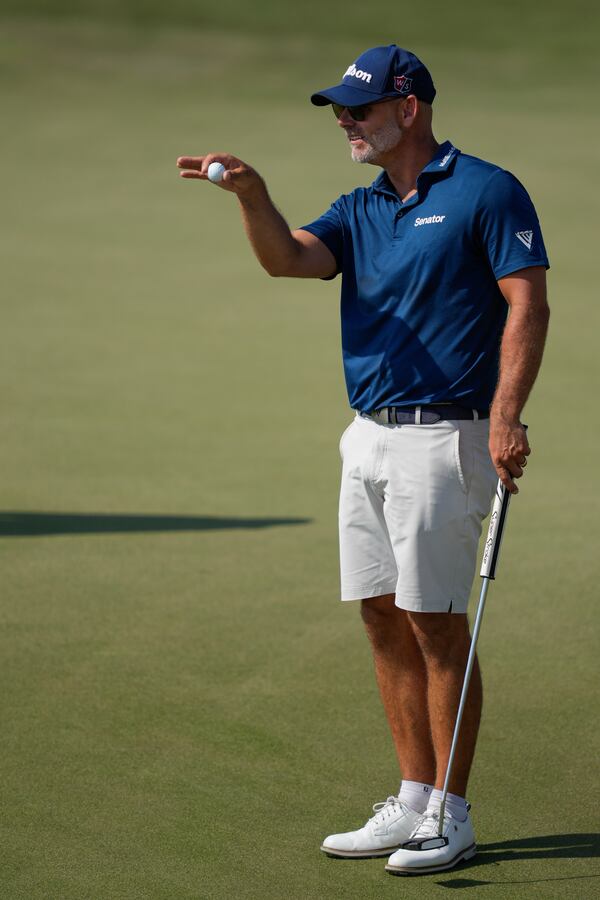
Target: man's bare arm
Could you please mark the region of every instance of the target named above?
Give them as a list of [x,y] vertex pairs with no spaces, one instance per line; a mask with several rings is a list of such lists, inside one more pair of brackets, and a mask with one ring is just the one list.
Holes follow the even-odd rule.
[[264,181],[256,171],[239,159],[228,154],[213,154],[200,157],[180,157],[177,161],[178,167],[184,170],[181,174],[183,178],[207,180],[207,171],[211,162],[221,162],[227,170],[218,186],[237,195],[240,206],[244,227],[257,259],[271,276],[280,276],[318,278],[333,275],[336,271],[336,261],[329,249],[315,236],[304,230],[291,231],[285,220],[271,201]]
[[498,285],[511,309],[501,343],[499,380],[490,412],[490,455],[503,484],[513,493],[519,492],[514,479],[521,477],[531,450],[524,427],[520,421],[520,415],[537,376],[541,363],[549,319],[549,309],[546,297],[546,276],[544,267],[533,267],[520,270],[498,281]]

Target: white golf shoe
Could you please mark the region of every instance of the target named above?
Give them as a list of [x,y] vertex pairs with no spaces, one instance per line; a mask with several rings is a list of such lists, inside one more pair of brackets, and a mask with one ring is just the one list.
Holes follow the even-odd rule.
[[452,868],[460,862],[472,858],[476,853],[476,845],[470,816],[463,822],[453,818],[446,812],[444,819],[442,836],[439,836],[439,813],[427,811],[421,818],[409,840],[391,856],[386,867],[387,872],[397,875],[412,875],[433,873]]
[[320,849],[329,856],[341,858],[364,858],[388,856],[409,839],[422,816],[397,798],[391,796],[385,801],[373,805],[375,814],[363,827],[355,831],[327,836]]

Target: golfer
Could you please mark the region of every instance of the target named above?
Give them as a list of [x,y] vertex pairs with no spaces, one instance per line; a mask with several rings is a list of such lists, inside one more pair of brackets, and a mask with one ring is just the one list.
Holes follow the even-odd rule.
[[467,609],[482,521],[489,512],[497,478],[514,494],[531,450],[520,416],[540,367],[549,314],[544,281],[548,262],[535,209],[522,184],[506,170],[461,152],[449,141],[439,144],[432,132],[432,105],[436,92],[428,70],[415,55],[395,45],[368,49],[346,69],[340,84],[313,94],[312,104],[332,107],[337,124],[345,133],[353,160],[383,169],[370,186],[340,197],[314,222],[292,232],[271,201],[263,179],[249,165],[226,153],[178,159],[184,177],[205,179],[210,162],[219,161],[227,168],[220,186],[237,195],[246,232],[258,260],[270,275],[329,279],[341,274],[342,349],[349,402],[356,415],[339,442],[343,463],[339,517],[342,600],[358,601],[373,651],[376,676],[402,774],[400,790],[374,806],[374,815],[361,828],[327,836],[320,848],[331,857],[390,857],[386,869],[395,874],[437,872],[475,855],[475,840],[466,793],[482,709],[481,675],[475,664],[444,816],[445,845],[426,839],[438,833],[440,800],[470,642]]

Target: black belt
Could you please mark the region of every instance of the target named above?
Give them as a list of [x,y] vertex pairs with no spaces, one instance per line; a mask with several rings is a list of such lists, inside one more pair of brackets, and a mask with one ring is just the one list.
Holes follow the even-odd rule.
[[489,418],[489,410],[477,410],[453,404],[434,404],[432,405],[419,405],[396,407],[388,407],[368,412],[361,412],[360,414],[382,424],[434,424],[442,420],[473,420]]

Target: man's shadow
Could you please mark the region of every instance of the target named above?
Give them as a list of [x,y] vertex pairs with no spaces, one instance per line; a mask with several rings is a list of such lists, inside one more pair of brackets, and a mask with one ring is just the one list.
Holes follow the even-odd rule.
[[[600,833],[574,833],[530,837],[485,844],[478,844],[478,853],[472,860],[460,865],[460,870],[465,873],[478,867],[515,860],[562,859],[581,859],[598,858],[600,854]],[[488,880],[459,877],[437,882],[440,887],[460,889],[496,884],[537,884],[556,881],[570,881],[600,878],[600,867],[597,872],[585,875],[558,876],[538,879],[534,878],[521,880],[501,879]]]
[[5,511],[0,513],[0,537],[28,537],[59,535],[147,532],[179,532],[210,531],[232,529],[263,529],[271,527],[309,524],[312,519],[285,517],[278,518],[262,517],[193,516],[127,514]]

